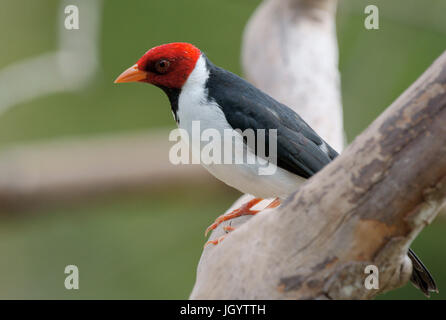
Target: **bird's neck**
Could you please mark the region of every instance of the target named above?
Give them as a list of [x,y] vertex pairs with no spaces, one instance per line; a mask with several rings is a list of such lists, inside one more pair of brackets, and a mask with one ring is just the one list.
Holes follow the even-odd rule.
[[181,89],[175,88],[171,88],[160,86],[161,89],[165,92],[168,97],[169,101],[171,105],[171,109],[175,120],[178,124],[179,123],[178,114],[179,102],[179,98],[181,91]]
[[203,54],[197,61],[193,70],[188,77],[181,89],[177,89],[161,87],[167,95],[169,99],[174,117],[178,125],[181,121],[181,113],[178,109],[187,108],[188,113],[194,111],[194,107],[208,100],[206,85],[209,78],[209,74],[208,63],[206,58]]

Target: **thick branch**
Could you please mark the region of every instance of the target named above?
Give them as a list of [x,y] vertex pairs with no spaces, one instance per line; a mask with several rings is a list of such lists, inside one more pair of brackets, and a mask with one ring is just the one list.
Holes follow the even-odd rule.
[[[411,272],[410,262],[406,257],[408,247],[420,230],[433,219],[446,197],[446,87],[446,52],[437,61],[334,161],[302,186],[279,208],[254,217],[235,230],[219,246],[208,246],[205,250],[199,265],[196,284],[191,295],[193,299],[256,298],[260,299],[347,298],[370,298],[380,292],[398,287],[407,282]],[[380,272],[380,290],[367,290],[364,286],[364,267],[371,264],[376,265]]]

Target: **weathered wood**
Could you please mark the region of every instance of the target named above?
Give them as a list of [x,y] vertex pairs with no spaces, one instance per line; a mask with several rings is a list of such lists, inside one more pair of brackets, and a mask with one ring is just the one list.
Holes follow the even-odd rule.
[[[435,216],[446,198],[446,51],[440,58],[348,147],[338,158],[303,185],[278,208],[255,216],[244,223],[217,246],[209,246],[205,249],[198,268],[196,284],[191,295],[191,299],[341,299],[350,298],[359,299],[372,298],[378,293],[396,288],[406,283],[411,275],[411,264],[406,255],[410,244],[416,236]],[[364,285],[364,268],[371,264],[376,265],[380,272],[380,290],[367,290]]]

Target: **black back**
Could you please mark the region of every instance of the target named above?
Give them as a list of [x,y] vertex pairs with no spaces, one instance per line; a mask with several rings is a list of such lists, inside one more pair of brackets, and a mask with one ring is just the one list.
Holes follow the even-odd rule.
[[[249,128],[254,130],[261,129],[266,129],[266,150],[268,150],[269,138],[267,134],[269,129],[277,129],[277,163],[279,167],[305,178],[309,178],[321,169],[339,154],[332,148],[296,113],[288,107],[280,103],[248,82],[234,74],[216,66],[206,59],[210,74],[207,83],[208,95],[220,106],[229,124],[235,129],[245,130]],[[326,146],[326,151],[322,146],[324,142]]]

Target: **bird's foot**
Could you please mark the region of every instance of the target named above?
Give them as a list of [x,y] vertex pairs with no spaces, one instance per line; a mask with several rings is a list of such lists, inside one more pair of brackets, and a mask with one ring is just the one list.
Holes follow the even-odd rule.
[[[218,239],[207,241],[204,245],[204,249],[207,245],[211,244],[216,245],[223,241],[227,235],[227,234],[224,235],[217,238]],[[229,225],[226,226],[224,226],[223,229],[226,233],[228,233],[237,229]]]
[[265,209],[274,208],[278,207],[281,203],[280,198],[276,197],[278,198],[276,198],[266,207],[265,208]]
[[[249,202],[245,204],[241,207],[227,214],[220,216],[211,226],[206,229],[205,236],[210,230],[214,230],[219,224],[223,222],[243,215],[253,215],[257,214],[260,210],[251,210],[249,209],[264,199],[254,198]],[[204,246],[205,247],[209,244],[216,245],[223,241],[227,234],[221,236],[214,240],[207,241]],[[271,202],[265,209],[274,208],[280,205],[280,200],[281,199],[277,198]],[[237,229],[231,226],[231,225],[223,226],[223,230],[228,233]]]
[[226,236],[227,235],[224,235],[217,238],[218,239],[208,241],[205,243],[203,248],[204,248],[208,245],[211,244],[216,245],[223,241]]
[[222,215],[218,217],[212,225],[207,228],[205,232],[205,237],[212,230],[216,229],[222,222],[246,215],[253,215],[257,214],[260,210],[251,210],[251,208],[264,199],[261,198],[255,198],[242,205],[241,207],[230,212]]

